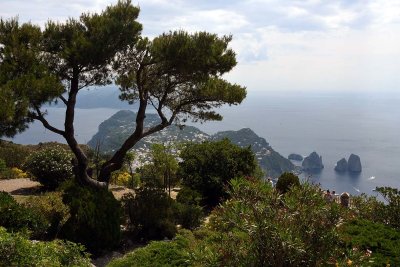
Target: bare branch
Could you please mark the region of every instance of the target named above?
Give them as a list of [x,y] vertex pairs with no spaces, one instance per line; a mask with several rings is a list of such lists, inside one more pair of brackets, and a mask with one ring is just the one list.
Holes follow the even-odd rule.
[[65,132],[49,124],[49,122],[44,118],[43,114],[37,106],[35,106],[36,113],[33,113],[32,115],[33,119],[37,120],[41,122],[45,128],[53,132],[63,136],[65,135]]
[[63,96],[62,95],[59,97],[66,106],[68,102],[67,99]]

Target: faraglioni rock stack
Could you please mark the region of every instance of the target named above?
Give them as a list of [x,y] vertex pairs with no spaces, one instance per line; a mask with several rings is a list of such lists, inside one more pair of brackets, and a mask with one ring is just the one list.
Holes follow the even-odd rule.
[[362,171],[362,167],[359,155],[351,154],[348,160],[348,171],[351,172],[360,172]]
[[322,162],[322,157],[317,154],[316,152],[312,152],[308,157],[305,157],[302,163],[302,167],[304,171],[318,171],[324,168],[324,166]]
[[348,168],[348,164],[346,159],[344,158],[342,158],[342,159],[338,161],[334,169],[335,171],[340,172],[346,172]]

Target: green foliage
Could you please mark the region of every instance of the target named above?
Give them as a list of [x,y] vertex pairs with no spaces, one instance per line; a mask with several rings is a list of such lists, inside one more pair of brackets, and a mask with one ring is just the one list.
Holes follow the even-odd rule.
[[81,243],[91,252],[97,253],[104,249],[111,249],[119,244],[121,234],[120,227],[122,212],[120,204],[108,190],[100,189],[95,189],[80,185],[75,182],[72,182],[65,186],[63,200],[70,210],[70,217],[60,232],[60,236],[71,241]]
[[204,212],[201,206],[197,205],[193,205],[180,203],[178,202],[179,203],[175,203],[175,209],[176,219],[177,221],[183,228],[188,229],[194,229],[200,226],[204,217]]
[[383,224],[377,223],[362,219],[358,219],[345,224],[341,228],[341,238],[349,249],[356,248],[364,253],[368,250],[372,252],[368,260],[370,263],[366,266],[388,266],[385,264],[390,264],[390,266],[400,266],[400,231]]
[[276,188],[279,192],[284,193],[288,192],[292,187],[296,186],[300,186],[300,182],[298,176],[297,176],[292,173],[285,172],[279,177],[276,186]]
[[36,177],[41,184],[50,189],[54,189],[73,176],[72,168],[72,164],[71,162],[73,157],[71,153],[59,146],[54,146],[56,147],[47,148],[38,151],[34,153],[27,158],[25,168],[32,174]]
[[6,163],[1,157],[0,159],[0,174],[6,170],[7,168]]
[[28,231],[33,238],[39,238],[43,237],[48,227],[46,219],[43,215],[32,210],[16,202],[13,197],[9,194],[5,192],[0,192],[0,226],[7,228],[8,231],[15,232],[21,231],[25,232]]
[[[221,37],[205,32],[200,32],[192,34],[182,31],[175,31],[160,35],[151,41],[146,38],[140,39],[137,44],[130,49],[117,60],[118,77],[117,82],[121,87],[122,92],[121,99],[132,103],[138,100],[140,89],[148,92],[146,101],[155,104],[162,120],[161,125],[165,127],[169,123],[173,122],[175,118],[185,121],[189,118],[202,121],[211,120],[222,120],[221,116],[212,109],[223,104],[239,104],[246,97],[246,89],[238,85],[229,83],[221,78],[223,74],[230,71],[236,64],[235,53],[227,47],[232,38],[228,36]],[[167,118],[164,110],[171,111],[172,116]]]
[[4,160],[6,163],[7,167],[16,167],[21,168],[26,158],[32,150],[29,147],[1,140],[0,141],[0,158]]
[[158,188],[152,188],[144,187],[135,191],[135,195],[130,194],[124,196],[123,201],[130,222],[129,226],[132,233],[135,238],[153,239],[172,238],[176,232],[174,213],[174,201],[162,190]]
[[358,217],[356,218],[369,220],[375,222],[379,222],[383,223],[386,217],[385,207],[384,203],[380,201],[374,196],[369,196],[364,193],[358,196],[351,196],[351,211],[350,215]]
[[[0,100],[2,104],[0,108],[0,136],[6,135],[10,137],[27,128],[27,124],[35,120],[43,120],[43,113],[39,111],[43,104],[54,100],[68,90],[70,86],[77,86],[73,89],[78,90],[78,86],[101,85],[109,83],[111,70],[109,64],[117,52],[123,50],[130,44],[134,44],[141,29],[141,25],[135,21],[140,10],[132,5],[130,1],[119,1],[116,5],[107,7],[101,14],[84,13],[78,20],[72,18],[63,23],[48,21],[43,31],[37,26],[29,23],[19,24],[16,18],[0,21],[0,55],[2,59],[0,63]],[[68,82],[74,80],[73,84]]]
[[219,266],[329,266],[351,260],[361,266],[365,263],[365,258],[361,257],[360,253],[349,252],[344,248],[338,234],[337,226],[343,214],[339,205],[326,202],[317,186],[305,183],[300,187],[294,187],[283,196],[268,184],[258,179],[246,178],[231,180],[230,199],[220,205],[212,212],[209,223],[192,232],[186,231],[180,231],[175,239],[169,242],[154,242],[143,248],[136,250],[122,258],[111,262],[109,266],[172,266],[169,262],[174,262],[178,266]]
[[198,192],[202,195],[203,200],[202,204],[210,208],[215,206],[228,197],[227,189],[229,181],[235,177],[246,176],[252,176],[256,169],[256,163],[254,159],[254,155],[250,148],[241,148],[231,143],[227,138],[217,142],[205,142],[201,144],[188,144],[182,151],[180,155],[182,161],[179,165],[178,173],[184,185]]
[[378,192],[384,197],[388,204],[388,205],[385,206],[385,212],[384,217],[385,223],[390,225],[395,228],[400,229],[400,190],[396,189],[397,188],[385,187],[377,187],[376,190]]
[[198,205],[201,203],[202,199],[201,194],[194,190],[188,187],[184,186],[179,190],[179,191],[176,198],[177,202],[184,204],[194,205]]
[[137,249],[121,258],[111,261],[106,267],[124,267],[128,266],[135,267],[180,267],[193,266],[190,262],[190,256],[189,258],[188,248],[191,242],[193,242],[193,235],[188,231],[180,231],[180,232],[173,241],[168,242],[164,241],[154,241],[145,247]]
[[200,244],[195,252],[196,260],[200,265],[223,266],[307,266],[326,265],[333,257],[341,255],[339,249],[339,242],[336,227],[340,217],[340,209],[338,205],[326,203],[316,186],[305,183],[300,187],[295,187],[283,196],[278,194],[271,186],[264,182],[257,180],[232,179],[231,199],[226,202],[214,211],[210,220],[210,227],[214,232],[205,239],[205,243]]
[[0,266],[31,266],[40,267],[44,266],[48,267],[71,266],[91,266],[88,253],[84,253],[84,247],[67,241],[67,242],[56,240],[49,242],[32,242],[23,235],[19,233],[9,233],[2,227],[0,227]]
[[188,229],[192,229],[196,228],[200,226],[204,217],[204,211],[200,205],[202,198],[198,192],[191,189],[185,186],[183,186],[178,193],[176,199],[177,202],[176,205],[178,223],[184,228]]
[[37,214],[41,214],[45,219],[48,226],[46,233],[47,238],[52,238],[57,237],[58,233],[62,227],[67,221],[70,218],[69,207],[63,203],[62,198],[62,192],[48,192],[43,195],[39,196],[31,196],[25,201],[24,206],[31,210]]

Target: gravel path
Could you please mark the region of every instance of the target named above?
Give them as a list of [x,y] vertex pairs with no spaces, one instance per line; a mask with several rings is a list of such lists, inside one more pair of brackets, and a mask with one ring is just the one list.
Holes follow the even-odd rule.
[[4,191],[13,194],[19,195],[24,194],[28,194],[32,191],[36,189],[40,186],[40,183],[26,178],[21,178],[23,179],[16,179],[0,180],[0,191]]

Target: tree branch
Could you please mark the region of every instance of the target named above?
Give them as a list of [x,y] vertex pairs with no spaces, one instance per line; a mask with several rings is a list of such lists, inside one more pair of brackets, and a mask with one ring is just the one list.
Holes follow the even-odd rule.
[[49,123],[44,117],[40,110],[37,106],[35,106],[36,114],[34,112],[32,115],[33,119],[37,120],[41,122],[45,128],[53,132],[63,136],[65,135],[65,132],[49,124]]
[[61,95],[60,97],[59,95],[59,97],[66,106],[68,104],[68,102],[65,97]]

